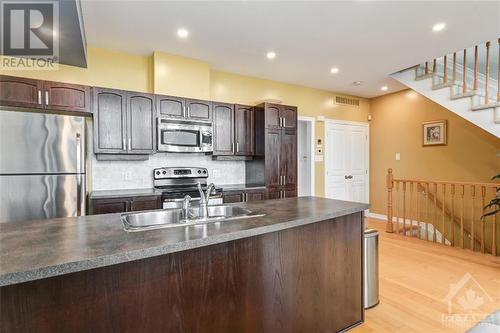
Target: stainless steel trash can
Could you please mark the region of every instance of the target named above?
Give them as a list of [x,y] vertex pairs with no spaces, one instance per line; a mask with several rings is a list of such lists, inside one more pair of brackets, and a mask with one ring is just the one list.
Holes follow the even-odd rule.
[[378,246],[379,234],[377,230],[371,229],[367,229],[364,233],[364,307],[365,309],[373,307],[379,303],[379,274],[378,251]]

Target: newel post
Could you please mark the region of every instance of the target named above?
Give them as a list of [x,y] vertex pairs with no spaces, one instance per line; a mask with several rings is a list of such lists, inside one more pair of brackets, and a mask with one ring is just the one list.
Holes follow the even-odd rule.
[[386,232],[391,233],[393,233],[393,218],[392,199],[392,193],[394,184],[393,177],[393,173],[392,175],[393,170],[389,167],[388,172],[388,173],[386,177],[387,189],[387,217]]

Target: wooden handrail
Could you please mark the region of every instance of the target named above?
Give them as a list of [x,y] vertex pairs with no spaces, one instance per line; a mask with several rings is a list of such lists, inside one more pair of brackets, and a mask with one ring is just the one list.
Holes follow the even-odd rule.
[[441,181],[429,180],[407,179],[399,179],[393,178],[394,183],[395,182],[403,182],[424,183],[428,183],[445,184],[452,185],[450,184],[459,185],[466,185],[464,186],[470,185],[483,186],[487,188],[495,188],[500,186],[500,183],[489,183],[471,182],[449,181]]
[[489,86],[490,68],[490,41],[486,42],[486,67],[485,89],[485,100],[484,104],[489,104],[489,89],[488,84]]
[[388,198],[387,211],[387,220],[386,231],[389,233],[393,233],[393,224],[392,197],[392,191],[394,183],[393,180],[392,169],[389,169],[388,172],[386,179],[387,187]]

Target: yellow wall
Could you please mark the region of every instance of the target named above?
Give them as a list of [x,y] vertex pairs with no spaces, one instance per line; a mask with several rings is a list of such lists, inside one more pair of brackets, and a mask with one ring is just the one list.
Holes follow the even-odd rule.
[[[333,99],[335,94],[333,92],[268,80],[229,73],[211,69],[208,63],[197,60],[159,52],[155,52],[150,56],[134,55],[122,52],[98,48],[88,47],[88,69],[60,65],[58,71],[3,71],[2,74],[112,88],[196,98],[251,105],[256,104],[266,99],[279,99],[285,104],[294,105],[298,107],[299,116],[307,116],[314,117],[321,115],[327,118],[357,121],[366,121],[370,106],[368,100],[361,99],[361,104],[359,108],[346,107],[335,105]],[[324,162],[317,162],[315,170],[316,174],[316,195],[322,196],[324,192]],[[316,122],[316,137],[323,139],[323,122]]]
[[2,70],[1,74],[47,80],[112,88],[153,93],[152,64],[152,58],[147,56],[140,56],[117,51],[91,47],[88,47],[88,68],[82,68],[64,65],[59,65],[58,70]]
[[166,94],[201,99],[210,99],[210,67],[208,63],[202,61],[154,51],[153,58],[154,93],[159,94]]
[[[489,182],[491,177],[500,171],[500,158],[496,156],[500,151],[500,140],[437,104],[411,90],[407,90],[372,99],[371,105],[372,120],[370,124],[370,191],[371,211],[375,213],[386,214],[386,199],[385,178],[388,168],[393,168],[395,178],[404,178],[432,180]],[[438,119],[446,119],[448,123],[448,146],[422,147],[422,122]],[[395,161],[395,152],[401,153],[401,161]]]

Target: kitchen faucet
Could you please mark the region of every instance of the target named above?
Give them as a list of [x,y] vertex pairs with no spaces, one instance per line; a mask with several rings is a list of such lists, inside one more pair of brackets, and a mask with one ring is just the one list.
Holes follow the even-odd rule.
[[200,194],[200,204],[199,217],[202,218],[207,218],[208,216],[208,208],[207,208],[211,192],[215,186],[212,182],[207,186],[206,193],[203,193],[201,182],[198,182],[197,185],[198,190]]
[[182,207],[184,215],[184,220],[187,221],[189,220],[189,210],[190,206],[191,196],[187,195],[185,195],[185,196],[183,199]]

